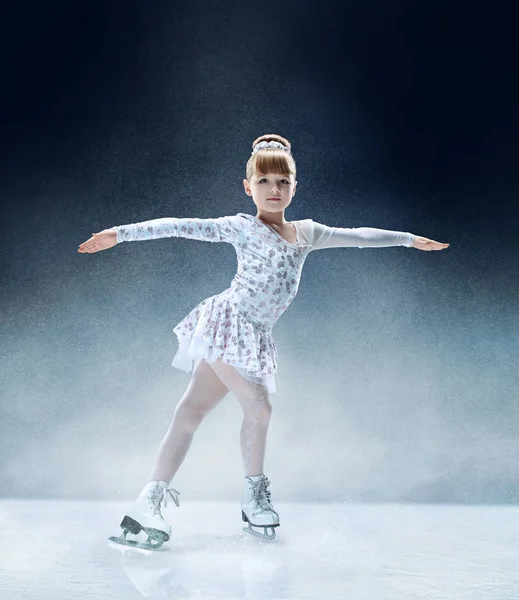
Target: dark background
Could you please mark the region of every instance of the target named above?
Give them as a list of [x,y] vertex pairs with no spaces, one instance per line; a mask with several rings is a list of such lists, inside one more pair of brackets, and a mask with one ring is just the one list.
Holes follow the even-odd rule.
[[[116,490],[138,488],[188,379],[168,366],[177,345],[169,331],[196,303],[228,286],[236,267],[229,249],[189,240],[164,240],[119,246],[104,254],[78,255],[78,245],[103,228],[161,217],[214,217],[256,210],[241,185],[254,138],[275,132],[290,139],[297,166],[298,191],[286,214],[287,220],[310,218],[335,227],[369,226],[410,232],[451,244],[447,251],[428,253],[400,248],[326,251],[308,257],[298,298],[279,322],[278,337],[283,352],[278,387],[279,419],[286,424],[307,412],[328,410],[313,399],[325,387],[337,418],[337,446],[305,454],[304,423],[290,442],[301,467],[323,470],[320,499],[515,502],[519,499],[517,424],[518,276],[517,132],[519,111],[517,30],[511,3],[384,1],[345,2],[201,2],[19,2],[3,9],[1,24],[1,167],[2,235],[0,294],[2,313],[1,489],[6,496],[113,496]],[[338,453],[349,466],[355,453],[367,457],[358,472],[379,473],[368,480],[352,469],[339,486],[328,459]],[[289,433],[274,428],[271,454],[282,472],[281,449]],[[224,416],[204,438],[211,441],[238,413]],[[389,356],[401,356],[401,372],[389,363],[385,380],[379,366]],[[388,465],[401,465],[411,454],[421,459],[388,473]],[[343,401],[356,384],[359,402]],[[365,453],[365,448],[379,439],[383,450]],[[297,478],[289,480],[295,498],[301,490]],[[140,462],[127,456],[136,443]],[[348,349],[350,362],[334,363]],[[202,445],[191,460],[206,456]],[[344,438],[352,447],[340,455]]]

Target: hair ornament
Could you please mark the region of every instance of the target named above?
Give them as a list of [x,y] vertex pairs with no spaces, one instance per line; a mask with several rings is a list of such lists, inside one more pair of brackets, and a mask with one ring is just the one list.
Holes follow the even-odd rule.
[[261,150],[271,148],[280,149],[285,151],[290,152],[290,148],[287,147],[279,142],[275,141],[271,141],[267,142],[263,141],[256,145],[251,153],[251,156],[257,152]]

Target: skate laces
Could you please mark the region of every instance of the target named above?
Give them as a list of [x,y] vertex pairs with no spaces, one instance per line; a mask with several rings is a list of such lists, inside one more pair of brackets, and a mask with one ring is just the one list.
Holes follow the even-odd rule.
[[266,510],[273,510],[271,503],[271,493],[268,489],[270,482],[266,476],[256,482],[251,481],[252,486],[252,490],[253,496],[257,504],[261,509]]
[[150,499],[152,504],[153,512],[156,514],[160,514],[160,507],[162,502],[164,507],[166,507],[168,503],[167,498],[168,493],[178,507],[180,505],[178,497],[179,493],[176,489],[170,488],[165,490],[161,487],[157,485],[153,490],[152,488]]
[[173,489],[174,488],[170,488],[165,490],[163,497],[163,503],[165,508],[167,505],[167,496],[168,492],[169,494],[178,508],[180,505],[178,495],[179,497],[179,492]]

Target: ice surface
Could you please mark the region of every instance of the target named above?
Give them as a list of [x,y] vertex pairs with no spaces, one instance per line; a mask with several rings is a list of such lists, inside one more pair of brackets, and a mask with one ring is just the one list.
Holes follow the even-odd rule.
[[0,599],[7,600],[34,598],[46,600],[161,598],[229,598],[390,600],[474,600],[519,598],[519,507],[510,506],[418,505],[392,504],[302,504],[274,503],[282,521],[275,542],[265,542],[243,533],[239,502],[190,502],[185,500],[181,507],[169,506],[162,512],[173,528],[172,540],[159,551],[142,551],[109,544],[108,537],[121,534],[119,524],[128,502],[94,502],[5,500],[0,502],[0,523],[2,539],[0,554]]

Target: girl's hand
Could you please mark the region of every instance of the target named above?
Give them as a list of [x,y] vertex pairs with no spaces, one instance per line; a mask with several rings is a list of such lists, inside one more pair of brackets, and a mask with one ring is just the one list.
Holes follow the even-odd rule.
[[451,244],[447,243],[442,243],[434,241],[424,237],[419,236],[415,236],[415,238],[412,243],[411,247],[426,251],[437,250],[442,250],[446,248]]
[[78,249],[78,252],[83,253],[92,253],[110,248],[116,245],[117,241],[117,233],[113,230],[106,229],[98,233],[93,233],[91,238],[81,244]]

